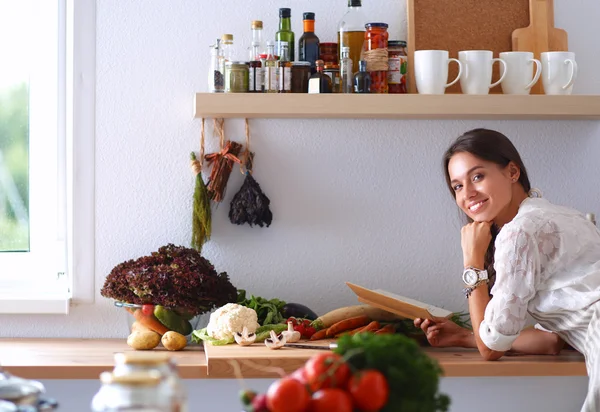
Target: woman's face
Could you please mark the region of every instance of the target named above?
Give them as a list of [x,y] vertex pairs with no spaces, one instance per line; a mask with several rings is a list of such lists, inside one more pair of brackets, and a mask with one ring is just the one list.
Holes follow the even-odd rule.
[[451,182],[451,187],[454,192],[457,205],[472,219],[479,222],[488,221],[493,221],[509,207],[513,196],[512,188],[519,176],[518,168],[513,163],[503,168],[495,163],[483,160],[467,152],[462,152],[454,154],[448,163],[448,171]]

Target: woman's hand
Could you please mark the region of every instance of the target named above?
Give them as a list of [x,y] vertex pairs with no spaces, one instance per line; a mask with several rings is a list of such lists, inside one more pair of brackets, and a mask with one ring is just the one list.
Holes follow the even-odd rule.
[[472,266],[478,269],[484,269],[484,258],[492,238],[491,231],[491,222],[474,222],[464,226],[461,231],[461,244],[463,252],[463,259],[464,267]]
[[459,326],[450,320],[443,318],[437,318],[434,320],[422,319],[416,318],[414,322],[415,327],[421,328],[425,334],[432,347],[460,347],[475,348],[476,346],[475,340],[471,331]]

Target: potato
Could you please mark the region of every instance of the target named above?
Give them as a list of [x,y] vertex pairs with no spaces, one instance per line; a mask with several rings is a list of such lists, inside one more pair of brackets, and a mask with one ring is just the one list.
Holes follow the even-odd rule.
[[152,349],[159,345],[160,341],[160,335],[153,331],[135,331],[129,335],[127,340],[127,344],[134,349],[139,350],[145,350]]
[[131,327],[131,332],[135,332],[139,331],[140,332],[151,331],[151,329],[137,321],[134,321]]
[[186,347],[187,343],[186,337],[179,333],[173,331],[169,331],[163,335],[161,341],[163,345],[167,350],[174,351],[180,350]]

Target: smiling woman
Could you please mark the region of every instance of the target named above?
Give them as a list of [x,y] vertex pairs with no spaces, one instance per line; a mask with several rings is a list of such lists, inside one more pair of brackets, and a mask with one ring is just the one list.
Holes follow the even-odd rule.
[[[557,334],[573,347],[585,355],[589,378],[588,395],[582,410],[588,412],[600,410],[600,230],[581,213],[572,209],[551,204],[531,188],[526,169],[517,150],[509,139],[499,132],[483,129],[476,129],[466,133],[455,141],[444,155],[444,171],[450,192],[469,222],[461,231],[464,269],[463,278],[465,283],[476,346],[486,360],[496,360],[517,343],[525,326],[528,312],[545,329]],[[439,335],[443,330],[439,324],[427,321],[421,323],[429,338],[434,334]]]

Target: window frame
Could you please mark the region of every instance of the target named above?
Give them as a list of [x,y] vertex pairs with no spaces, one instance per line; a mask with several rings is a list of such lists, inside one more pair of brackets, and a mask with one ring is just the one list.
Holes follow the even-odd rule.
[[58,39],[64,46],[58,55],[58,101],[59,115],[57,120],[58,144],[58,159],[57,178],[61,205],[57,208],[65,212],[58,215],[58,233],[57,250],[62,252],[53,254],[57,275],[56,282],[49,277],[50,287],[31,288],[31,282],[13,282],[0,293],[0,313],[19,314],[34,314],[41,313],[68,314],[71,304],[93,303],[95,298],[95,223],[94,219],[95,207],[95,76],[96,6],[94,0],[58,0]]

